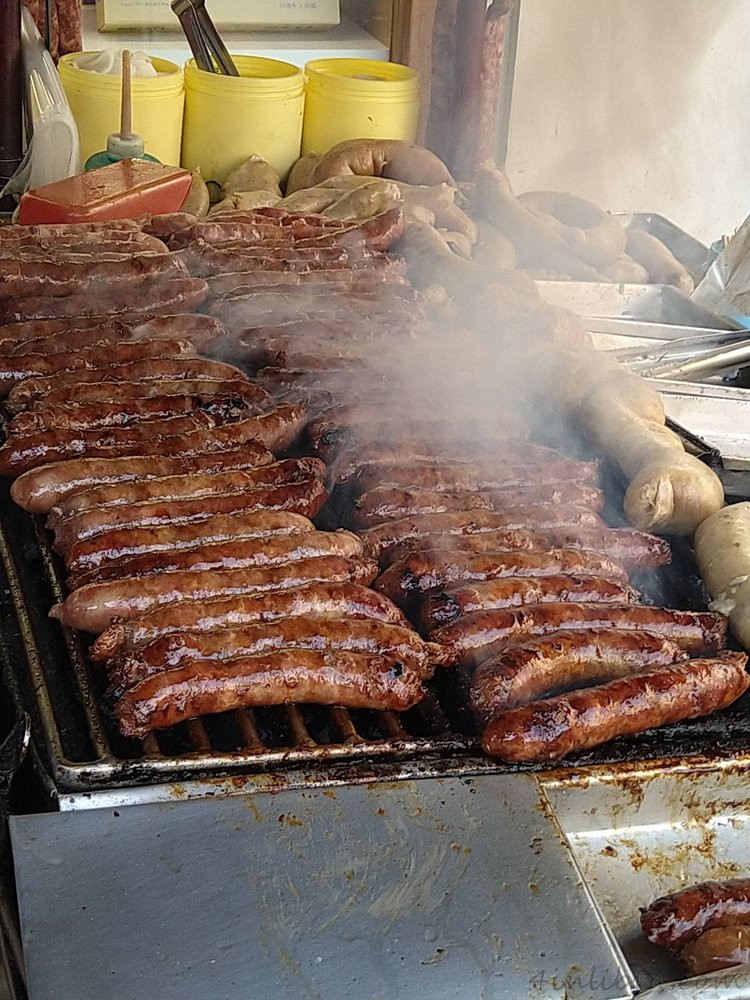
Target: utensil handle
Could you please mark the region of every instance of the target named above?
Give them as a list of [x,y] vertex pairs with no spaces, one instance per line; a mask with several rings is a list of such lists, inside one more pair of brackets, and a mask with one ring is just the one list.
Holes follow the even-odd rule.
[[179,20],[198,68],[206,72],[215,73],[216,69],[192,4],[183,0],[173,0],[171,6]]
[[126,49],[122,51],[122,72],[121,105],[120,134],[121,138],[126,140],[132,138],[132,114],[131,91],[131,52]]
[[222,74],[236,77],[240,75],[213,22],[205,6],[204,0],[192,0],[199,26],[208,47],[212,53]]

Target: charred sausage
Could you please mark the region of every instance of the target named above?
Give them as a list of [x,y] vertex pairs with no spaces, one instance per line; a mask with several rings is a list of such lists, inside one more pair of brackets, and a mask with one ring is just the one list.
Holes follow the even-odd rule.
[[419,616],[420,623],[427,632],[456,620],[461,616],[490,610],[551,602],[626,603],[634,598],[635,592],[619,580],[590,576],[553,576],[539,577],[509,577],[477,582],[449,588],[438,593],[428,595],[422,604]]
[[433,630],[428,637],[443,647],[441,662],[447,665],[476,665],[494,656],[508,644],[569,629],[579,630],[588,629],[645,630],[669,639],[692,656],[715,654],[725,645],[727,622],[725,616],[706,612],[695,612],[632,604],[581,603],[577,602],[541,603],[469,613],[452,623]]
[[625,583],[627,578],[623,570],[608,557],[587,550],[553,549],[545,551],[525,550],[508,550],[486,553],[452,552],[448,549],[444,552],[432,550],[424,553],[413,553],[388,568],[375,580],[374,587],[384,593],[397,603],[409,602],[410,598],[447,585],[465,582],[493,580],[502,577],[537,577],[581,574],[603,577]]
[[[750,878],[737,878],[723,881],[709,881],[690,886],[655,900],[642,912],[640,920],[642,932],[651,943],[670,949],[679,950],[711,928],[736,924],[750,924]],[[746,658],[741,654],[728,654],[734,663],[739,664]]]
[[[45,399],[51,393],[90,383],[110,383],[113,391],[119,391],[120,383],[145,382],[151,385],[160,380],[215,379],[238,379],[249,382],[248,376],[232,365],[200,358],[184,358],[169,357],[143,359],[139,361],[116,363],[102,367],[72,367],[49,375],[25,379],[10,392],[6,405],[9,412],[16,413],[28,408],[38,400]],[[59,397],[52,401],[61,401]]]
[[554,483],[525,487],[518,487],[495,491],[442,493],[428,490],[411,490],[385,486],[376,488],[359,497],[352,517],[356,525],[364,527],[390,520],[408,517],[474,509],[495,510],[502,513],[506,508],[559,504],[563,506],[585,507],[598,512],[604,507],[604,496],[602,491],[591,485],[572,483]]
[[206,396],[182,394],[155,396],[143,399],[82,404],[60,404],[48,405],[16,415],[9,423],[8,430],[10,435],[21,435],[41,433],[46,431],[81,430],[86,431],[112,427],[126,426],[142,421],[147,421],[198,412],[205,412],[218,424],[234,421],[258,411],[258,407],[248,403],[240,396]]
[[[51,354],[23,354],[0,357],[0,392],[5,396],[17,385],[28,378],[79,369],[95,369],[104,361],[102,347],[92,347],[77,351],[68,351]],[[106,356],[113,365],[155,358],[174,358],[194,355],[194,349],[188,341],[176,339],[154,339],[120,343],[107,348]]]
[[604,628],[590,628],[583,630],[562,630],[551,635],[525,639],[509,644],[478,666],[472,678],[470,700],[475,715],[485,724],[505,711],[561,691],[591,686],[687,659],[687,653],[671,640],[649,632]]
[[[254,527],[243,529],[241,519],[217,518],[185,525],[172,525],[167,528],[113,533],[127,538],[119,547],[73,546],[69,566],[69,584],[72,589],[87,584],[128,577],[145,577],[160,573],[185,570],[198,571],[241,569],[247,567],[273,566],[323,556],[338,556],[356,560],[362,556],[361,545],[355,536],[347,532],[320,532],[312,531],[281,533],[274,537],[243,534],[243,530],[252,531]],[[88,541],[93,543],[110,537],[108,533]],[[235,520],[241,521],[233,535],[231,522]]]
[[269,653],[284,648],[330,650],[345,650],[353,652],[396,655],[425,677],[430,671],[436,648],[425,642],[411,629],[373,619],[364,619],[297,616],[207,632],[177,632],[155,640],[136,652],[119,657],[108,664],[107,671],[110,682],[115,689],[125,689],[155,674],[197,661],[233,659],[237,657]]
[[70,627],[99,634],[115,619],[127,619],[157,606],[185,600],[209,601],[220,597],[286,589],[313,582],[352,582],[368,584],[377,572],[376,566],[368,561],[355,562],[336,556],[327,556],[278,566],[247,570],[234,570],[219,572],[169,572],[142,579],[136,578],[88,585],[74,592],[64,602],[53,607],[50,615]]
[[114,710],[120,731],[126,736],[143,736],[153,729],[168,727],[186,719],[242,707],[278,705],[293,702],[338,705],[354,708],[404,711],[420,701],[425,694],[419,674],[395,656],[336,651],[300,650],[281,650],[273,653],[220,661],[204,661],[151,677],[125,692],[115,705]]
[[201,633],[240,627],[257,622],[270,622],[289,617],[322,616],[350,619],[367,618],[406,627],[407,623],[401,611],[388,599],[367,587],[352,582],[308,584],[288,589],[206,600],[184,600],[137,615],[127,621],[114,623],[101,634],[91,647],[90,657],[97,662],[139,649],[161,637],[179,632]]
[[463,464],[406,462],[388,465],[373,464],[360,467],[355,479],[358,490],[363,493],[377,486],[391,484],[443,492],[470,491],[490,491],[558,482],[596,483],[598,470],[595,462],[587,463],[561,458],[546,464],[528,466],[521,462],[516,465],[488,464],[485,468],[478,464]]
[[725,652],[720,658],[691,660],[613,681],[593,688],[558,696],[504,712],[488,724],[482,735],[482,747],[488,755],[508,761],[550,761],[597,746],[617,737],[635,734],[648,729],[710,714],[728,706],[747,690],[750,678],[745,669],[747,658],[743,653]]

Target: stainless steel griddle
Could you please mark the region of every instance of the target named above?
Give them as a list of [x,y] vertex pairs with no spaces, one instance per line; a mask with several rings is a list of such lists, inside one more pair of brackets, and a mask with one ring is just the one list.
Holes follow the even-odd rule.
[[437,1000],[551,998],[582,1000],[632,997],[634,982],[532,777],[490,775],[254,793],[12,818],[12,837],[31,1000],[127,1000],[152,996],[164,1000],[353,1000]]

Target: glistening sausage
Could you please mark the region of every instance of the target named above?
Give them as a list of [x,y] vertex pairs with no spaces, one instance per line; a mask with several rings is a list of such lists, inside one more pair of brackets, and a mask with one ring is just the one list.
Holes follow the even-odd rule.
[[[160,500],[84,511],[59,522],[55,527],[55,548],[67,560],[73,547],[95,539],[106,533],[113,539],[113,533],[136,529],[151,529],[179,523],[201,522],[219,515],[237,515],[242,512],[267,511],[270,515],[276,512],[291,512],[308,517],[316,513],[327,495],[323,484],[315,475],[301,478],[295,482],[273,486],[259,486],[240,491],[174,500]],[[98,547],[101,542],[95,541],[94,548]],[[121,540],[128,536],[118,535]]]
[[351,582],[338,583],[326,582],[309,584],[280,590],[221,597],[208,600],[182,600],[135,616],[129,620],[114,623],[101,634],[90,649],[90,657],[97,662],[139,649],[163,636],[172,635],[177,632],[204,633],[245,626],[257,622],[271,622],[283,618],[314,616],[338,617],[348,619],[367,618],[406,627],[407,622],[401,611],[390,600],[367,587]]
[[151,677],[125,692],[115,705],[114,711],[120,731],[126,736],[145,736],[150,730],[168,727],[190,718],[242,707],[278,705],[292,702],[339,705],[354,708],[404,711],[425,697],[420,675],[395,656],[323,650],[281,650],[273,653],[218,662],[208,661]]
[[634,599],[635,592],[619,580],[584,575],[572,576],[557,576],[535,577],[508,577],[455,586],[427,596],[422,604],[419,616],[420,623],[427,632],[454,621],[463,615],[530,604],[579,602],[600,603],[625,603]]
[[[239,524],[236,536],[231,533],[231,517],[184,525],[173,525],[166,529],[114,533],[135,536],[133,545],[125,541],[120,548],[94,548],[81,552],[78,546],[73,546],[69,569],[69,586],[73,589],[82,585],[115,579],[145,577],[166,572],[227,570],[278,565],[323,556],[339,556],[351,559],[361,558],[361,546],[355,536],[346,532],[294,532],[273,537],[241,534],[245,529]],[[216,525],[220,519],[225,527]]]
[[587,463],[561,458],[546,464],[528,466],[521,462],[517,464],[463,464],[406,462],[388,465],[373,464],[360,467],[355,479],[358,490],[363,493],[377,486],[391,484],[443,492],[470,491],[489,491],[556,482],[596,483],[598,470],[595,462]]
[[238,657],[268,653],[284,648],[330,650],[396,655],[425,677],[430,671],[436,648],[425,642],[411,629],[373,619],[335,618],[324,616],[283,618],[208,632],[178,632],[159,638],[136,652],[119,657],[108,664],[107,671],[110,682],[115,689],[125,689],[157,673],[178,668],[191,662],[211,660],[224,661]]
[[684,947],[680,956],[690,976],[696,976],[737,965],[750,964],[750,924],[716,927],[703,932],[701,936]]
[[594,628],[645,630],[666,637],[693,656],[714,654],[724,647],[728,622],[724,616],[705,612],[682,611],[637,604],[550,602],[475,612],[464,615],[454,622],[430,631],[430,639],[443,647],[441,662],[447,665],[475,665],[497,654],[510,642],[522,641],[529,637],[547,635],[561,630]]
[[710,714],[728,706],[747,690],[750,678],[745,669],[747,658],[745,654],[726,651],[720,658],[697,659],[612,681],[600,686],[536,702],[505,712],[489,723],[482,735],[482,747],[488,755],[512,762],[550,761],[597,746],[617,737],[636,734],[648,729]]
[[270,394],[258,384],[251,382],[237,372],[238,378],[220,378],[152,379],[132,381],[80,383],[55,389],[33,402],[32,409],[58,404],[75,405],[117,401],[122,402],[145,400],[155,396],[173,396],[177,395],[200,396],[233,396],[242,400],[249,406],[268,408],[272,405]]
[[583,630],[565,630],[549,635],[525,639],[508,644],[495,655],[478,666],[472,678],[470,699],[473,712],[485,724],[508,709],[534,701],[556,692],[598,684],[687,659],[687,653],[669,639],[648,632],[605,628],[588,628]]
[[[710,928],[741,923],[750,924],[750,878],[738,878],[722,881],[709,881],[693,885],[655,900],[642,912],[640,920],[642,932],[651,943],[670,949],[678,950]],[[738,662],[745,659],[742,654],[726,654]]]
[[261,445],[249,440],[237,448],[215,453],[200,453],[188,456],[170,457],[162,455],[136,455],[102,459],[86,458],[53,463],[33,469],[19,477],[11,486],[11,497],[21,508],[33,513],[48,513],[56,504],[81,491],[105,484],[122,484],[195,473],[213,474],[229,470],[254,469],[274,463],[274,456]]
[[247,570],[234,570],[219,572],[169,572],[142,579],[129,579],[88,585],[74,592],[61,604],[55,605],[50,614],[65,626],[99,634],[117,618],[127,619],[155,607],[176,601],[191,600],[207,601],[220,597],[286,589],[313,582],[353,582],[366,584],[372,581],[377,571],[375,564],[365,561],[354,562],[337,556],[327,556],[278,566]]
[[[36,401],[47,398],[51,393],[90,383],[110,383],[112,392],[118,391],[121,383],[144,382],[151,384],[164,379],[177,380],[214,378],[219,379],[238,379],[249,382],[248,376],[235,366],[202,358],[180,357],[160,357],[128,362],[115,363],[101,367],[73,367],[45,376],[28,378],[12,389],[5,404],[10,413],[17,413],[32,406]],[[100,353],[99,364],[104,361]]]
[[60,501],[50,512],[48,526],[53,527],[61,520],[88,510],[163,500],[179,500],[244,490],[260,486],[281,485],[314,476],[323,481],[325,477],[325,465],[318,459],[305,457],[297,459],[288,459],[252,468],[236,469],[204,473],[189,471],[185,474],[104,484],[80,491]]
[[411,598],[435,589],[462,582],[493,580],[500,577],[578,575],[598,576],[625,583],[627,578],[623,570],[606,556],[585,550],[553,549],[545,551],[525,550],[505,550],[487,553],[452,552],[448,549],[444,552],[434,550],[423,553],[414,553],[395,563],[382,573],[373,585],[397,603],[407,602]]

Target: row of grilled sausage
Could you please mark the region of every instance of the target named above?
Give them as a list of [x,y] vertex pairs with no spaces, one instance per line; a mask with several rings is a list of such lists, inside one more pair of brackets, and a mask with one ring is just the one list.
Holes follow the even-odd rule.
[[[69,597],[51,613],[67,625],[100,635],[91,649],[92,658],[106,663],[116,718],[123,734],[138,736],[195,716],[243,706],[272,705],[295,700],[360,707],[405,709],[424,697],[423,681],[433,669],[430,649],[391,602],[367,588],[378,569],[351,532],[317,531],[312,521],[327,497],[325,464],[317,458],[275,458],[299,436],[306,410],[300,403],[274,402],[267,391],[234,366],[198,354],[227,355],[226,333],[217,318],[189,314],[144,318],[127,316],[123,319],[43,319],[7,325],[0,330],[0,374],[8,420],[8,438],[0,456],[3,473],[15,477],[11,495],[27,511],[42,513],[66,568]],[[62,278],[60,266],[48,266],[61,235],[28,234],[29,258],[36,238],[37,268],[8,269],[18,282]],[[285,272],[294,284],[324,287],[327,267],[308,268],[312,247],[302,246],[305,268]],[[100,258],[91,239],[89,267],[78,271],[97,288]],[[363,240],[350,227],[335,229],[341,241],[363,249]],[[162,236],[181,228],[174,218],[159,220]],[[279,283],[266,289],[281,304],[286,298]],[[289,220],[278,218],[279,225],[257,224],[267,236]],[[56,290],[61,300],[74,293],[61,284]],[[148,244],[148,255],[168,252]],[[343,285],[338,266],[332,286]],[[270,240],[281,256],[283,240]]]

